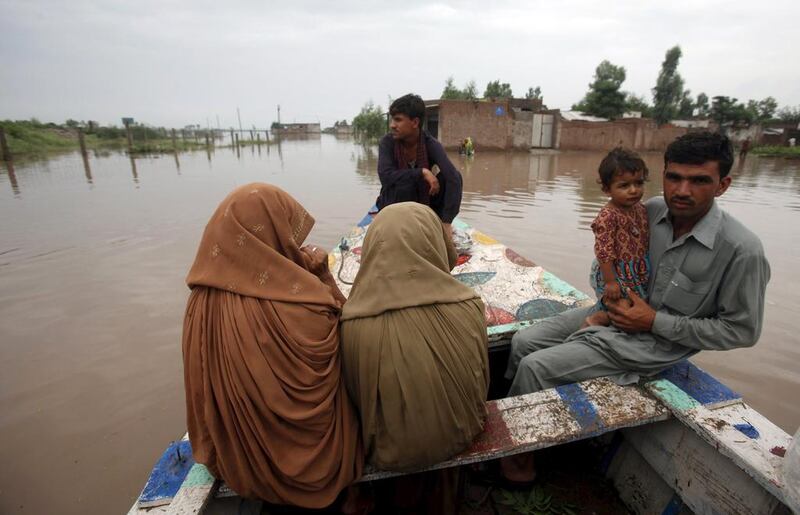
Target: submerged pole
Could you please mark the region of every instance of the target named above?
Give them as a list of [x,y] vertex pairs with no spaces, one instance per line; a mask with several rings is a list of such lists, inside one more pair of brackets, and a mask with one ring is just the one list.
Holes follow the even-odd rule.
[[84,134],[82,128],[78,128],[78,139],[80,150],[82,156],[86,157],[87,153]]

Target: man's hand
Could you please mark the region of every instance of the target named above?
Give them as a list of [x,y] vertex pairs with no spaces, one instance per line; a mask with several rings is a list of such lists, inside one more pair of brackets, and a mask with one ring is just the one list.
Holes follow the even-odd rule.
[[432,196],[436,195],[439,192],[440,188],[439,182],[435,175],[427,168],[423,168],[422,173],[423,179],[428,183],[429,189],[429,195]]
[[607,305],[608,314],[613,325],[622,330],[629,333],[647,332],[651,331],[656,313],[645,301],[634,292],[629,290],[629,302],[623,299],[618,302]]
[[621,289],[619,284],[616,280],[605,284],[604,294],[604,298],[613,301],[618,301],[621,297]]

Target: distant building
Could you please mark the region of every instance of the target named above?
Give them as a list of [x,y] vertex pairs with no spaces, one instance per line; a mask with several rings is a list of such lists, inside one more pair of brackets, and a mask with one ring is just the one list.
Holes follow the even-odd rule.
[[489,149],[500,150],[517,149],[526,150],[532,147],[551,148],[553,143],[553,114],[543,111],[542,99],[497,99],[463,100],[439,99],[426,101],[426,130],[439,140],[445,148],[455,149],[460,147],[465,138],[471,137],[476,149]]
[[320,134],[321,132],[320,123],[291,123],[289,124],[281,124],[272,128],[272,132],[277,135],[309,134]]
[[328,134],[333,134],[339,136],[351,136],[355,133],[352,125],[348,124],[346,120],[336,121],[333,126],[324,128],[321,132]]

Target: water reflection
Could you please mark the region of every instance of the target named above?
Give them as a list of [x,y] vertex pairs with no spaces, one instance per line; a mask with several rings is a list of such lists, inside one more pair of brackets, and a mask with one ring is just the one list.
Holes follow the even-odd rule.
[[9,178],[9,180],[14,196],[17,197],[20,195],[20,190],[15,171],[14,167],[13,160],[10,159],[6,161],[3,161],[6,172]]
[[139,181],[139,180],[136,163],[134,156],[130,156],[130,161],[133,179],[134,183],[138,185]]

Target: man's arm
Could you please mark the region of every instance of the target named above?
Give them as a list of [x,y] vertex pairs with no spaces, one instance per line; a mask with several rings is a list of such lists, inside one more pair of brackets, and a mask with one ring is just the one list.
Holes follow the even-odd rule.
[[379,146],[378,169],[378,173],[381,184],[384,188],[395,186],[408,185],[413,185],[422,179],[423,174],[422,169],[398,169],[394,156],[394,140],[390,137],[385,137],[381,139]]
[[654,311],[646,302],[632,294],[633,304],[627,307],[624,302],[609,306],[609,315],[614,325],[627,332],[642,332],[649,331],[655,336],[686,347],[701,350],[724,350],[755,345],[759,337],[763,321],[765,291],[770,275],[770,267],[762,252],[737,255],[722,280],[718,297],[719,314],[712,318],[691,318],[687,316],[673,315],[663,311]]
[[446,224],[450,224],[457,215],[459,211],[462,198],[463,183],[461,174],[452,163],[447,156],[441,144],[433,138],[429,138],[428,152],[431,164],[437,164],[441,172],[436,176],[445,184],[444,191],[443,207],[441,219]]

